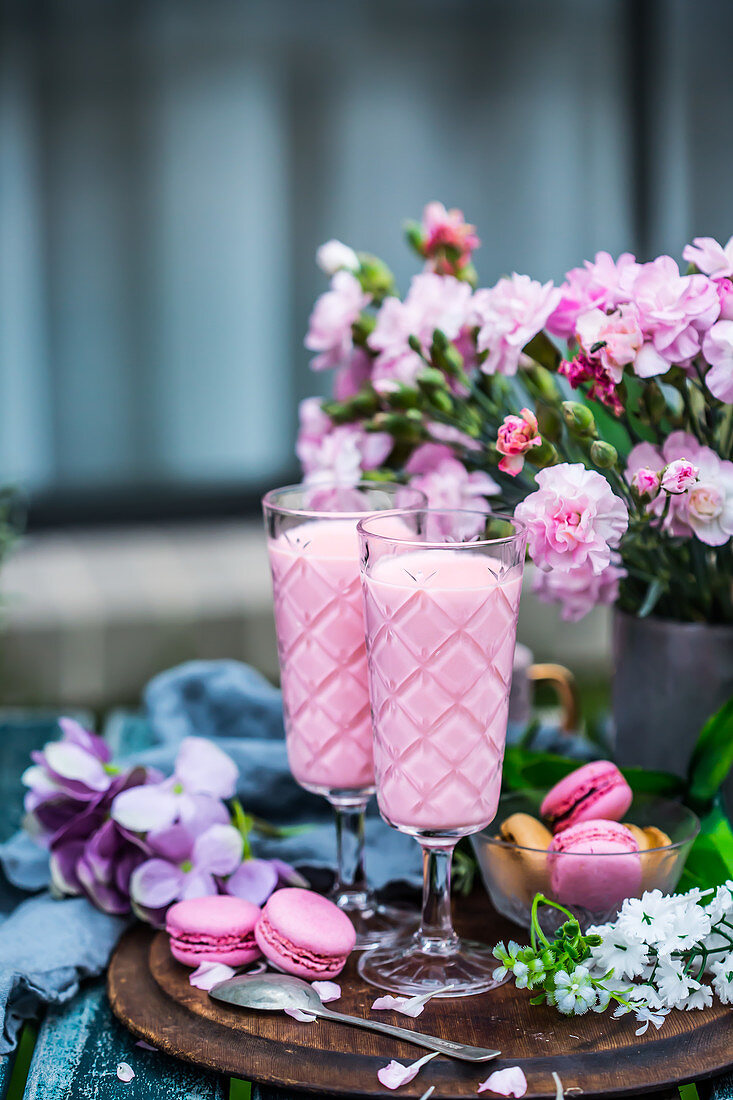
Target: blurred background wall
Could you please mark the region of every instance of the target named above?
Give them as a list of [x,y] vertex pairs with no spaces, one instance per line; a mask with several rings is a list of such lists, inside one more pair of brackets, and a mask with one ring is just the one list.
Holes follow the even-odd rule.
[[[731,55],[733,5],[725,0],[160,0],[52,0],[5,3],[0,3],[0,482],[20,485],[28,502],[28,536],[4,573],[7,631],[1,642],[0,700],[101,705],[135,700],[150,673],[188,656],[243,656],[275,674],[268,579],[255,503],[263,488],[297,477],[293,448],[298,400],[324,382],[310,374],[302,340],[313,299],[325,287],[312,259],[317,245],[331,235],[384,256],[405,287],[414,266],[398,230],[433,197],[462,208],[483,239],[476,263],[484,286],[513,269],[555,279],[596,250],[678,253],[694,233],[727,238],[733,229],[727,181],[733,169]],[[558,628],[556,612],[527,601],[520,632],[537,652],[601,674],[607,666],[606,621],[600,612],[579,627]]]

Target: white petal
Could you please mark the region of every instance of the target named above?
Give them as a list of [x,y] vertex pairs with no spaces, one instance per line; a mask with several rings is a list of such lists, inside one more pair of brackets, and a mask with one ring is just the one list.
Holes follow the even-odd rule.
[[216,875],[227,875],[233,872],[241,862],[243,850],[243,842],[241,834],[232,825],[212,825],[195,840],[192,861],[197,869]]
[[144,833],[166,829],[175,822],[177,814],[177,801],[175,795],[158,785],[146,785],[131,788],[118,794],[112,803],[111,816],[117,824],[134,832]]
[[116,1074],[119,1080],[125,1083],[129,1083],[136,1075],[130,1065],[125,1062],[120,1062],[117,1066]]
[[294,1008],[292,1009],[284,1009],[285,1013],[294,1019],[300,1022],[306,1022],[311,1023],[317,1018],[313,1015]]
[[329,981],[312,981],[312,986],[319,996],[323,1003],[328,1003],[340,999],[341,995],[341,986],[337,983]]
[[67,780],[81,782],[93,790],[104,791],[109,787],[111,779],[98,759],[75,744],[60,741],[50,743],[45,746],[44,755],[49,768],[55,773]]
[[223,963],[209,962],[204,962],[189,975],[189,984],[197,988],[208,991],[215,985],[234,976],[237,970]]
[[527,1082],[524,1074],[520,1067],[514,1066],[493,1072],[487,1080],[479,1084],[478,1092],[491,1091],[504,1096],[520,1097],[524,1096],[527,1090]]

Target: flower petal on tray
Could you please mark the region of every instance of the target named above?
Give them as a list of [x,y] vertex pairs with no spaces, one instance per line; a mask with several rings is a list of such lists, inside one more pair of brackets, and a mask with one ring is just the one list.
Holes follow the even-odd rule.
[[116,1074],[120,1082],[129,1083],[135,1076],[135,1072],[129,1064],[125,1062],[121,1062],[117,1065]]
[[386,1088],[394,1090],[411,1081],[416,1077],[423,1065],[437,1056],[438,1052],[434,1052],[406,1066],[393,1060],[379,1070],[377,1074],[379,1081]]
[[341,988],[339,984],[331,981],[312,981],[312,986],[319,996],[322,1002],[326,1003],[340,999],[341,995]]
[[189,985],[204,990],[211,990],[213,986],[234,976],[236,972],[233,968],[223,963],[209,962],[204,962],[189,975]]
[[295,1008],[291,1009],[285,1008],[285,1013],[290,1016],[298,1022],[312,1022],[317,1018],[313,1014],[301,1011],[302,1010]]
[[527,1079],[519,1066],[513,1066],[492,1073],[487,1080],[481,1083],[478,1088],[478,1094],[487,1091],[491,1091],[507,1097],[523,1097],[527,1091]]

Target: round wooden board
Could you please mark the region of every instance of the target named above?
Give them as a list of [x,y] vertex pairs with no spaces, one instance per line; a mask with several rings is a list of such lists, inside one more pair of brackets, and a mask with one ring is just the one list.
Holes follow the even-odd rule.
[[[384,1021],[468,1043],[502,1049],[503,1057],[478,1067],[439,1056],[425,1066],[415,1081],[399,1089],[400,1097],[420,1097],[432,1083],[440,1100],[476,1097],[478,1084],[496,1069],[519,1063],[528,1080],[527,1100],[555,1100],[554,1070],[571,1097],[629,1097],[723,1072],[733,1066],[733,1011],[717,1002],[709,1010],[671,1013],[659,1031],[651,1029],[637,1038],[634,1019],[614,1020],[610,1013],[565,1018],[546,1006],[531,1006],[528,993],[507,984],[492,992],[478,997],[432,1001],[416,1021],[393,1013],[379,1013]],[[172,959],[165,934],[139,926],[122,937],[109,966],[108,990],[113,1012],[134,1034],[169,1054],[222,1073],[285,1088],[311,1091],[317,1095],[386,1096],[375,1074],[391,1058],[408,1063],[424,1054],[419,1048],[368,1032],[329,1022],[299,1023],[287,1016],[229,1008],[188,984],[189,971]],[[462,904],[458,930],[489,943],[523,936],[520,931],[496,915],[483,895],[477,894]],[[357,976],[354,955],[339,980],[343,990],[337,1009],[358,1016],[368,1016],[376,991]]]

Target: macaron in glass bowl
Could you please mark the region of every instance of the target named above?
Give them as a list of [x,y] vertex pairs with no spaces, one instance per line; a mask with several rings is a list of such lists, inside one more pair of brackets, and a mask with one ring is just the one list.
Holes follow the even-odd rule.
[[[688,854],[701,826],[696,815],[680,803],[646,795],[635,796],[622,822],[595,819],[579,822],[553,836],[540,820],[540,809],[547,792],[528,790],[502,795],[495,820],[489,828],[471,837],[484,885],[498,913],[529,929],[532,900],[538,892],[573,911],[583,929],[615,919],[624,899],[656,888],[667,894],[676,888]],[[549,907],[539,907],[540,922],[545,932],[551,933],[566,919],[562,913]]]

